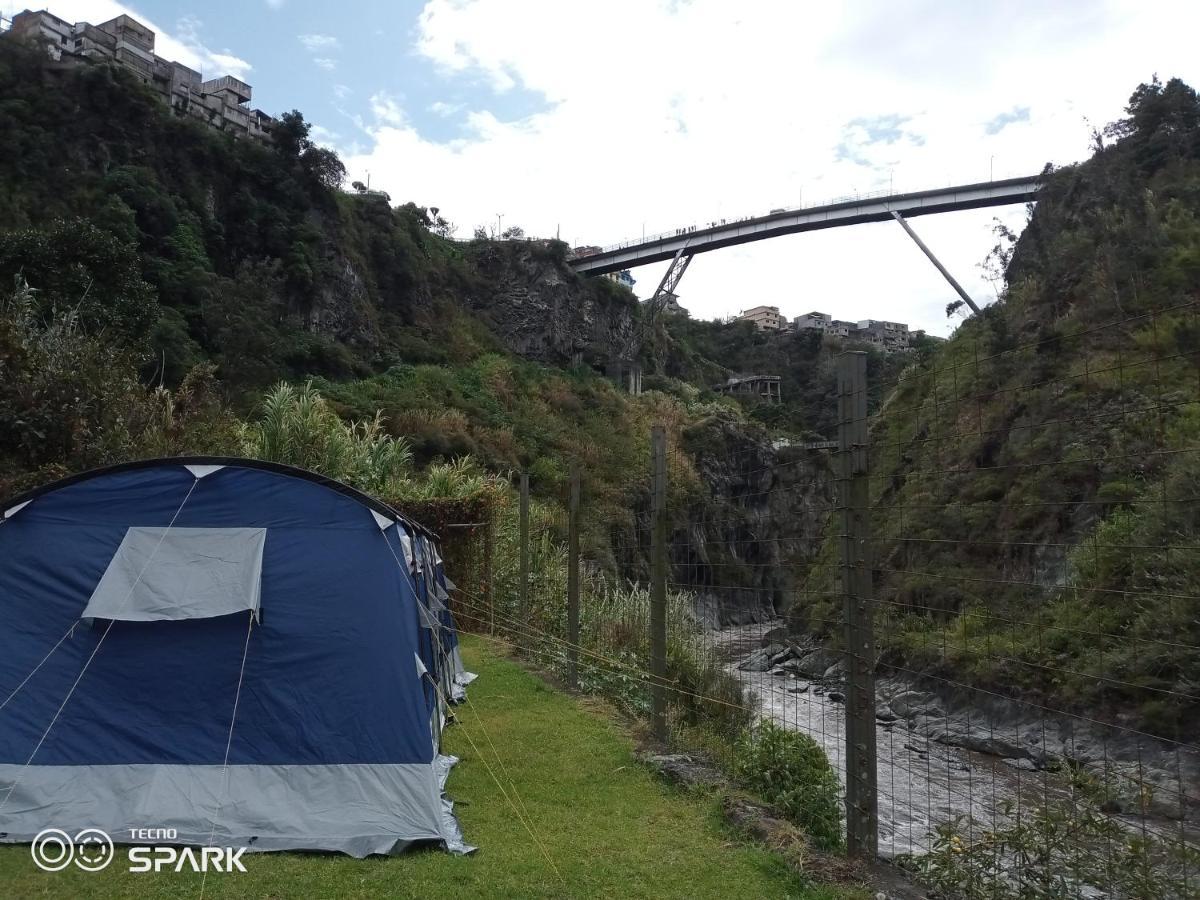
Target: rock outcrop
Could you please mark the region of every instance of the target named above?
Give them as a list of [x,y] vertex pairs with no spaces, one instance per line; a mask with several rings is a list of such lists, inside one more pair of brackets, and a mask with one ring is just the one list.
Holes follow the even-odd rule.
[[819,545],[832,503],[834,484],[828,458],[819,451],[808,451],[772,442],[759,428],[716,415],[684,433],[683,449],[691,458],[707,495],[678,518],[671,543],[673,580],[696,594],[699,615],[713,625],[740,624],[777,619],[799,589]]
[[472,250],[471,258],[481,278],[480,286],[463,297],[464,304],[488,325],[509,350],[528,359],[560,367],[584,362],[601,371],[615,354],[629,343],[634,332],[637,301],[632,293],[600,279],[585,279],[572,272],[552,250],[537,242],[516,242],[482,243]]

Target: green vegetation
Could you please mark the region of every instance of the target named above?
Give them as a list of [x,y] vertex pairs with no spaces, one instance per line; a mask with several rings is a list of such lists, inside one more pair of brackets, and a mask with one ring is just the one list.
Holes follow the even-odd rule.
[[[885,661],[1102,717],[1133,712],[1131,724],[1166,738],[1194,739],[1198,722],[1195,685],[1200,685],[1200,623],[1193,611],[1200,588],[1196,483],[1200,483],[1198,386],[1200,382],[1200,99],[1178,80],[1141,86],[1130,101],[1129,117],[1105,132],[1118,138],[1081,165],[1050,173],[1028,226],[1014,248],[1002,241],[995,253],[1007,267],[1007,288],[1000,302],[964,324],[951,340],[904,372],[873,427],[871,468],[877,597],[884,599],[878,633]],[[832,606],[801,602],[792,613],[798,628],[839,620]],[[831,580],[835,548],[829,539],[813,578]]]
[[298,389],[283,382],[267,394],[262,403],[260,419],[243,430],[243,447],[240,455],[292,465],[318,472],[377,495],[396,496],[412,461],[412,454],[406,441],[383,433],[383,416],[377,412],[374,419],[345,423],[309,383]]
[[[209,876],[204,888],[207,897],[495,897],[748,897],[834,898],[863,896],[859,890],[819,886],[796,874],[776,854],[744,843],[722,825],[716,799],[689,795],[661,784],[633,758],[631,741],[601,705],[579,702],[547,687],[479,638],[465,637],[463,647],[467,665],[482,676],[471,687],[470,703],[458,708],[458,723],[445,730],[446,749],[461,758],[448,783],[467,840],[481,848],[473,857],[453,857],[439,851],[415,852],[398,857],[355,860],[340,856],[272,854],[245,856],[246,874]],[[46,874],[34,867],[26,846],[0,847],[0,880],[7,896],[197,897],[202,876],[191,873],[130,874],[119,870],[119,861],[99,875],[74,869]]]
[[1035,808],[996,831],[962,818],[938,827],[931,852],[923,856],[901,858],[900,864],[917,874],[924,883],[963,900],[1052,900],[1081,896],[1083,885],[1103,896],[1126,897],[1187,898],[1195,896],[1195,873],[1200,865],[1200,851],[1152,833],[1132,831],[1085,800],[1072,808],[1057,806]]
[[843,848],[842,808],[838,778],[820,746],[808,736],[779,726],[767,719],[739,739],[736,757],[736,774],[743,783],[780,808],[792,822],[804,828],[818,846],[828,849]]
[[[0,48],[0,157],[7,161],[0,178],[0,284],[7,285],[19,271],[39,293],[39,302],[77,309],[89,330],[105,327],[137,353],[144,377],[175,387],[196,363],[211,361],[231,400],[253,402],[255,392],[279,380],[321,375],[337,379],[366,376],[403,363],[457,364],[502,347],[485,323],[464,311],[463,298],[487,295],[491,284],[477,263],[494,249],[445,240],[445,221],[409,203],[394,209],[383,201],[337,191],[343,170],[335,155],[311,142],[308,125],[298,111],[283,115],[275,147],[233,140],[185,117],[174,116],[128,72],[116,66],[55,67],[40,51],[6,40]],[[613,303],[615,285],[572,279],[574,294]],[[549,264],[562,264],[564,244],[542,250]]]
[[147,386],[137,378],[136,356],[104,335],[86,332],[77,310],[55,307],[39,308],[37,293],[18,276],[11,295],[0,294],[0,494],[9,494],[65,473],[135,458],[191,453],[215,453],[237,445],[237,424],[219,398],[211,365],[200,364],[174,389]]
[[[661,318],[644,352],[647,394],[632,399],[595,373],[609,348],[602,333],[574,333],[521,359],[503,310],[543,280],[553,284],[555,309],[586,301],[613,320],[612,341],[638,320],[632,296],[604,279],[580,280],[564,267],[564,244],[446,240],[447,222],[422,208],[340,193],[341,163],[313,143],[300,113],[285,115],[277,147],[236,142],[168,112],[122,70],[104,66],[63,70],[6,41],[0,55],[0,315],[0,496],[94,465],[183,453],[246,454],[308,466],[418,511],[431,526],[471,523],[492,542],[461,608],[464,622],[499,630],[557,674],[564,674],[565,489],[572,465],[583,471],[584,598],[580,637],[582,686],[638,716],[647,710],[645,524],[649,426],[664,423],[672,447],[670,508],[704,522],[709,487],[696,466],[777,434],[832,437],[836,344],[805,334],[762,335],[749,326]],[[1125,722],[1164,737],[1196,738],[1200,575],[1195,487],[1199,481],[1200,101],[1174,80],[1138,88],[1127,117],[1099,136],[1092,160],[1048,175],[1037,209],[1015,247],[1002,235],[990,263],[1008,278],[1002,301],[964,324],[949,343],[869,360],[876,579],[883,662]],[[803,740],[768,727],[750,735],[739,689],[704,648],[688,595],[670,596],[671,731],[682,741],[709,747],[746,782],[767,794],[821,843],[836,843],[827,767]],[[797,631],[827,632],[841,616],[833,604],[836,546],[827,539],[790,614]],[[533,606],[517,608],[516,500],[509,481],[516,470],[529,472],[534,493]],[[712,395],[709,388],[732,372],[782,375],[784,403],[776,406]],[[325,872],[350,873],[346,863],[282,857],[270,863],[323,892]],[[732,586],[746,573],[729,549],[714,545],[711,558]],[[548,867],[513,858],[520,871],[548,879]],[[404,863],[380,861],[367,882]],[[430,869],[472,864],[440,859]]]
[[867,351],[868,357],[869,403],[873,411],[883,399],[884,385],[890,384],[914,356],[928,355],[937,344],[931,338],[918,343],[915,352],[886,354],[869,345],[829,338],[812,331],[771,333],[758,331],[751,323],[738,321],[724,323],[667,315],[659,321],[654,341],[647,349],[646,387],[670,389],[675,379],[709,388],[736,374],[758,374],[779,375],[782,403],[773,405],[743,398],[749,419],[780,432],[822,439],[836,436],[836,356],[844,349]]

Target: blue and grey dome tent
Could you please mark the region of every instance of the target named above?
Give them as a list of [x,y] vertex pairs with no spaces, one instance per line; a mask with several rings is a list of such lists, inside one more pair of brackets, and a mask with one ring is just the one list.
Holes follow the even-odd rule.
[[241,459],[183,458],[132,463],[73,476],[7,502],[0,523],[0,842],[29,841],[45,828],[101,828],[118,841],[133,828],[174,829],[181,844],[337,851],[358,857],[399,851],[415,842],[439,842],[455,852],[468,852],[443,790],[453,759],[438,752],[447,706],[473,677],[462,671],[435,537],[388,506],[344,485],[292,467]]

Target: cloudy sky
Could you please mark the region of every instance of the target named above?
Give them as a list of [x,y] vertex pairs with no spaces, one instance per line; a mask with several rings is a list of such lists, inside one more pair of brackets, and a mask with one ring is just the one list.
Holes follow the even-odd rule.
[[[1120,115],[1131,89],[1155,73],[1200,84],[1200,4],[1193,0],[1081,2],[1070,0],[830,2],[779,0],[351,0],[335,5],[285,0],[211,0],[190,5],[160,0],[52,0],[50,10],[66,19],[98,22],[126,10],[157,30],[160,53],[203,68],[206,76],[229,73],[251,81],[257,105],[272,113],[298,107],[347,164],[350,177],[389,191],[394,200],[439,206],[466,236],[477,226],[520,225],[528,234],[602,245],[686,225],[892,187],[900,191],[1028,174],[1087,156],[1091,130]],[[782,238],[698,256],[678,291],[695,316],[721,317],[760,303],[776,304],[790,317],[817,308],[847,319],[885,317],[945,335],[952,326],[943,313],[953,293],[894,222]],[[1019,208],[956,213],[914,220],[914,227],[981,303],[996,296],[979,266],[991,246],[995,216],[1017,229],[1025,213]],[[640,295],[649,296],[662,273],[662,264],[634,270]],[[0,0],[6,16],[25,4]]]

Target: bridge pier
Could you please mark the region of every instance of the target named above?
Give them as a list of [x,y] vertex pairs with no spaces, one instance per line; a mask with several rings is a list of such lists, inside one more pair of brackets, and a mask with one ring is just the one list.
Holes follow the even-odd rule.
[[612,358],[608,364],[606,374],[608,378],[630,394],[636,396],[642,394],[642,369],[639,362]]

